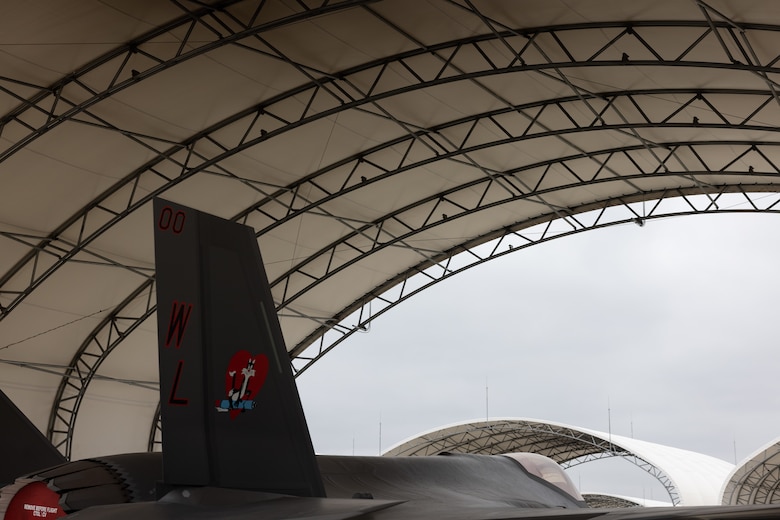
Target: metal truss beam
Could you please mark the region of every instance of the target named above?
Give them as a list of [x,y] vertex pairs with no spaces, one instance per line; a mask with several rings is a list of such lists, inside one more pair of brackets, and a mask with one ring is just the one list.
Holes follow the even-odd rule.
[[601,451],[583,456],[579,458],[561,463],[562,467],[567,468],[573,467],[591,461],[615,457],[619,457],[638,467],[657,479],[666,490],[673,505],[680,505],[681,498],[676,486],[672,480],[662,469],[643,459],[634,453],[622,449],[619,451]]
[[620,457],[647,472],[662,484],[668,493],[673,504],[678,505],[681,500],[676,486],[669,476],[660,468],[646,461],[639,456],[611,442],[610,438],[603,438],[579,430],[551,424],[526,421],[488,421],[475,424],[467,430],[459,430],[449,433],[429,434],[419,445],[392,453],[397,455],[412,456],[434,455],[444,452],[483,454],[502,454],[517,451],[537,453],[553,459],[565,469],[587,462],[612,457]]
[[[586,231],[630,223],[641,226],[655,219],[675,216],[754,212],[780,214],[780,195],[774,185],[756,186],[724,186],[713,193],[716,205],[707,196],[702,199],[698,187],[673,189],[644,193],[588,204],[578,208],[570,208],[570,217],[552,220],[547,215],[543,218],[530,220],[516,226],[503,228],[469,241],[442,253],[433,259],[414,266],[371,291],[330,320],[322,321],[320,327],[291,350],[294,371],[298,376],[336,346],[354,334],[370,327],[371,322],[392,308],[425,289],[463,271],[504,255],[541,243]],[[666,204],[672,199],[683,201],[683,206]],[[314,354],[303,354],[307,347],[314,349]],[[279,308],[281,312],[290,313],[290,309]],[[476,250],[480,246],[485,246],[484,250]]]
[[723,505],[773,504],[780,503],[780,456],[777,450],[777,445],[766,448],[760,455],[753,458],[737,471],[726,484],[723,495]]
[[100,366],[112,351],[155,311],[155,279],[148,279],[109,314],[100,323],[82,344],[73,358],[57,390],[47,426],[47,436],[66,458],[70,459],[74,432],[79,409],[89,384],[95,377]]
[[[491,198],[474,199],[468,206],[451,202],[458,199],[457,192],[481,190],[487,193],[491,188],[491,180],[481,178],[475,181],[429,197],[385,216],[381,220],[357,226],[353,230],[309,256],[273,282],[272,286],[282,283],[293,284],[300,289],[294,294],[283,291],[280,308],[291,310],[293,302],[307,291],[368,256],[390,247],[403,247],[405,242],[418,233],[449,221],[504,204],[531,199],[538,194],[545,195],[590,185],[614,182],[615,177],[602,177],[600,168],[588,178],[578,177],[573,168],[569,168],[573,175],[570,183],[546,186],[545,176],[552,165],[573,163],[583,158],[578,155],[526,166],[516,171],[505,172],[504,178],[513,180],[530,171],[538,172],[535,189],[526,193],[520,188],[512,194],[494,192]],[[697,166],[705,169],[695,173],[700,182],[681,186],[678,195],[715,194],[732,189],[725,186],[718,186],[721,177],[728,174],[740,176],[746,172],[730,171],[733,164],[754,153],[759,157],[768,157],[774,153],[752,143],[732,143],[735,148],[734,154],[725,165],[708,169],[705,162]],[[632,152],[644,150],[642,144],[629,148],[623,147],[599,152],[593,157],[599,157],[603,164],[625,160]],[[574,229],[582,226],[572,215],[582,209],[563,208],[564,216],[559,212],[539,211],[545,221],[558,217]],[[619,178],[639,181],[649,176],[656,179],[676,177],[677,173],[664,170],[644,171],[640,169]],[[777,191],[780,170],[771,162],[767,172],[757,175],[755,171],[750,174],[766,179],[761,190]],[[669,143],[670,148],[686,148],[693,157],[707,157],[704,149],[714,143],[687,143]],[[627,195],[648,200],[666,196],[665,191],[657,192],[646,191]],[[400,224],[406,233],[395,235],[386,231],[387,223]],[[339,261],[334,253],[345,246],[356,253]],[[306,269],[307,265],[318,259],[328,259],[319,263],[327,266],[325,270]],[[620,197],[610,201],[594,201],[594,207],[622,204]],[[428,208],[427,217],[420,217],[420,207]],[[421,266],[439,261],[425,257]],[[363,239],[367,237],[372,241],[367,245]],[[309,344],[303,341],[299,346],[304,348]],[[717,201],[710,199],[710,205],[717,205]],[[638,166],[639,161],[631,159],[632,163]],[[301,349],[293,348],[294,355]],[[516,224],[524,226],[528,222]]]
[[[296,345],[291,352],[293,370],[298,376],[328,352],[353,334],[369,327],[371,322],[390,309],[435,283],[500,256],[557,238],[581,232],[626,223],[643,224],[652,219],[690,214],[734,212],[780,212],[780,195],[776,195],[777,186],[769,185],[764,188],[774,194],[769,198],[752,197],[740,187],[725,186],[712,193],[721,204],[712,204],[710,198],[703,202],[695,200],[700,195],[698,187],[668,190],[657,193],[641,193],[628,197],[589,204],[580,208],[569,208],[569,216],[556,222],[566,222],[565,230],[556,232],[554,222],[548,215],[474,239],[402,273],[329,320],[324,320],[308,342]],[[102,362],[130,332],[156,310],[152,295],[154,280],[148,279],[122,303],[116,307],[86,339],[71,362],[71,372],[63,379],[57,392],[47,431],[49,438],[69,457],[78,409],[90,382]],[[670,199],[684,200],[687,208],[667,213],[663,203]],[[495,241],[488,253],[476,253],[475,248],[491,240]],[[150,447],[158,438],[159,423],[155,420],[150,435]],[[314,356],[301,355],[305,348],[315,341],[317,350]],[[139,299],[144,302],[141,312],[136,311],[134,317],[128,317],[131,308],[138,305]],[[747,209],[735,209],[725,204],[728,199],[734,204],[748,205]],[[535,225],[544,229],[538,235],[528,231]],[[294,311],[279,306],[277,312],[290,314]],[[643,203],[653,200],[649,212]],[[751,190],[761,192],[760,186],[750,186]],[[577,216],[581,213],[590,213],[590,217]],[[345,325],[356,318],[357,324]]]
[[[777,129],[762,122],[765,108],[777,98],[770,82],[765,90],[678,90],[674,93],[688,96],[682,107],[660,115],[643,105],[655,91],[591,93],[573,83],[563,72],[581,67],[620,67],[627,60],[616,52],[628,38],[640,42],[648,55],[628,58],[634,66],[726,69],[767,77],[780,71],[776,61],[736,60],[724,53],[723,60],[705,63],[689,58],[699,46],[705,46],[734,28],[728,21],[585,24],[520,31],[498,27],[481,36],[420,48],[330,75],[293,62],[262,40],[261,31],[365,3],[356,1],[326,2],[312,9],[299,1],[300,12],[289,18],[260,23],[264,2],[259,1],[251,19],[239,20],[227,10],[230,2],[183,17],[161,32],[152,33],[92,63],[55,86],[43,88],[33,98],[20,98],[13,81],[0,77],[0,92],[19,98],[20,107],[0,120],[0,128],[25,128],[28,143],[62,123],[87,124],[121,134],[138,145],[154,151],[157,156],[113,186],[47,236],[24,242],[31,251],[0,279],[0,294],[10,301],[0,308],[1,320],[59,268],[86,250],[89,244],[157,195],[198,173],[230,177],[265,196],[261,202],[236,216],[237,221],[258,216],[267,223],[261,234],[306,212],[325,215],[349,227],[348,237],[321,250],[316,258],[330,257],[338,245],[348,245],[362,258],[391,246],[414,248],[405,239],[420,231],[491,207],[485,196],[470,206],[457,202],[457,190],[479,188],[485,195],[503,192],[501,203],[529,199],[545,209],[540,220],[558,219],[576,232],[596,228],[574,217],[582,208],[557,208],[544,197],[558,190],[617,180],[632,188],[626,198],[592,202],[587,208],[601,211],[618,204],[633,213],[634,222],[656,217],[634,210],[630,203],[653,197],[711,195],[706,209],[692,212],[716,212],[718,197],[741,187],[718,187],[717,175],[749,175],[761,184],[750,190],[778,191],[773,179],[779,172],[773,142],[737,141],[726,143],[740,148],[728,164],[716,163],[705,151],[720,142],[653,143],[639,134],[640,130],[663,127],[759,130],[769,135]],[[89,112],[90,107],[117,92],[181,62],[227,44],[242,45],[262,55],[286,62],[309,81],[301,86],[242,111],[179,143],[164,142],[116,127]],[[282,134],[351,109],[397,124],[401,133],[397,139],[338,162],[290,186],[271,186],[238,176],[220,164],[225,159]],[[385,102],[396,96],[457,81],[481,82],[482,78],[509,73],[526,73],[556,78],[570,86],[570,96],[517,107],[502,98],[503,108],[430,128],[419,128],[392,115]],[[466,186],[426,198],[377,222],[357,223],[324,210],[325,202],[403,171],[442,160],[478,169],[484,176]],[[518,223],[441,254],[418,250],[422,262],[364,297],[335,317],[318,321],[319,328],[293,348],[292,356],[304,363],[299,374],[338,343],[408,296],[414,273],[438,281],[438,269],[448,274],[453,256],[503,233],[520,237],[519,230],[535,222]],[[82,385],[62,384],[50,418],[49,435],[69,452],[76,411],[90,379],[110,348],[92,346],[96,338],[113,331],[105,346],[117,345],[126,335],[123,328],[108,323],[92,332],[70,364]],[[488,171],[471,156],[486,147],[546,137],[562,140],[578,152],[565,158],[503,172]],[[583,151],[566,139],[571,133],[601,131],[631,134],[637,145],[611,150]],[[204,29],[214,38],[185,44],[170,55],[156,55],[143,47],[168,32],[183,28]],[[587,55],[567,42],[572,31],[608,32],[613,38],[597,51]],[[646,177],[675,176],[688,182],[674,192],[642,192],[635,183]],[[697,30],[699,36],[683,49],[661,51],[664,32],[683,28]],[[732,95],[754,98],[755,108],[748,114],[735,119],[718,97]],[[273,282],[287,286],[293,277],[312,278],[310,258]],[[475,142],[473,129],[488,125],[507,136],[487,144]],[[113,67],[109,84],[88,85],[87,75],[100,67]],[[570,185],[553,185],[548,173],[555,164],[571,173]],[[327,272],[315,274],[316,284],[350,266],[355,260],[345,263],[327,262]],[[685,107],[705,107],[713,120],[687,120]],[[388,164],[381,152],[400,145],[406,150],[401,160]],[[285,289],[279,312],[295,314],[292,304],[302,291],[288,295]],[[555,128],[545,122],[552,111],[572,123],[568,128]],[[407,87],[395,88],[389,79],[400,69],[411,79]],[[743,33],[779,30],[775,26],[742,25]],[[496,52],[489,43],[497,41],[512,48],[511,57]],[[384,223],[398,224],[410,231],[400,236],[388,232]],[[414,221],[403,213],[428,208],[424,221]],[[619,158],[635,166],[629,175],[612,164]],[[317,355],[304,359],[302,351],[319,340]],[[358,311],[359,327],[345,326],[343,319]],[[574,107],[585,100],[592,111],[584,118]],[[357,236],[370,238],[371,248],[348,242]],[[756,171],[740,171],[741,162],[755,160]],[[579,160],[591,161],[591,173],[583,176]],[[141,288],[151,288],[150,273],[137,269],[146,280]],[[395,284],[400,287],[401,299],[386,294]],[[761,206],[746,196],[755,211],[775,211]],[[98,258],[99,262],[134,269],[107,258]],[[1,160],[19,150],[13,146],[2,152]],[[87,91],[87,102],[69,102],[74,92],[80,100]],[[384,309],[376,313],[367,311],[372,301]],[[6,238],[26,241],[29,237],[5,233]],[[642,153],[651,154],[653,167],[639,166],[648,163]],[[290,109],[298,99],[308,100],[296,110]],[[149,62],[142,66],[135,64],[139,54]],[[120,305],[112,316],[120,316],[127,306]],[[429,56],[441,64],[431,69]],[[482,56],[477,64],[465,56]],[[139,184],[153,188],[141,194]],[[152,304],[141,315],[155,311]]]
[[161,403],[158,402],[152,423],[147,445],[147,452],[158,452],[162,451],[162,436],[161,413]]
[[[12,297],[10,303],[0,306],[1,321],[39,285],[89,243],[144,203],[150,197],[143,197],[136,191],[142,178],[158,188],[154,193],[158,194],[181,181],[190,158],[197,155],[192,145],[210,132],[203,132],[182,143],[174,143],[119,128],[89,112],[89,108],[130,86],[178,64],[223,46],[254,39],[262,32],[353,7],[371,0],[340,0],[321,2],[295,2],[298,12],[280,19],[265,20],[266,0],[253,0],[256,6],[245,20],[237,17],[228,8],[238,0],[225,0],[197,10],[187,12],[182,17],[96,59],[54,84],[46,87],[19,83],[13,79],[0,76],[0,92],[20,102],[17,108],[0,118],[0,138],[6,133],[24,135],[0,152],[0,163],[65,121],[90,125],[120,134],[142,147],[154,152],[157,157],[110,188],[44,238],[10,270],[0,278],[0,296]],[[42,252],[57,248],[56,242],[64,235],[73,236],[76,245],[50,265],[43,267],[37,264]],[[19,273],[30,271],[30,284],[22,289],[7,289]],[[270,52],[252,47],[256,52],[293,64],[289,60]],[[91,77],[111,77],[107,84],[92,85]],[[162,172],[154,167],[165,162],[175,173]],[[155,45],[160,40],[180,42],[179,46]],[[235,121],[231,118],[217,125],[219,129]],[[37,91],[31,97],[28,93],[31,88]],[[70,97],[83,101],[70,101]]]
[[[29,281],[23,290],[5,291],[16,295],[14,301],[3,310],[7,313],[57,268],[67,261],[72,261],[75,254],[85,250],[86,244],[109,229],[110,223],[120,219],[139,205],[147,197],[126,208],[116,208],[114,220],[97,228],[89,237],[80,236],[76,241],[66,240],[60,236],[56,239],[47,238],[33,247],[30,254],[17,265],[17,270],[28,264],[32,264],[29,274]],[[269,216],[273,212],[278,213],[278,207],[284,207],[284,214],[260,231],[260,235],[279,225],[306,212],[312,212],[322,214],[321,205],[362,186],[356,185],[332,193],[319,191],[322,196],[312,201],[304,199],[298,195],[304,184],[298,184],[290,189],[244,211],[235,218],[239,220],[245,219],[250,212],[259,212]],[[544,167],[549,169],[550,163],[539,163],[509,172],[496,172],[494,177],[481,179],[476,182],[448,192],[437,197],[431,197],[419,201],[419,205],[431,205],[431,217],[440,204],[450,202],[446,199],[459,191],[466,190],[478,185],[484,186],[485,192],[489,191],[498,176],[506,179],[506,184],[514,187],[513,191],[505,191],[506,200],[510,200],[512,195],[523,195],[530,200],[537,200],[542,192],[539,188],[544,184],[544,175],[532,185],[518,176],[522,172]],[[642,161],[641,153],[646,145],[631,148],[592,152],[586,155],[578,154],[562,159],[561,163],[571,172],[574,180],[582,181],[573,168],[566,166],[567,161],[572,162],[586,156],[598,165],[598,180],[595,175],[589,182],[603,182],[610,175],[630,183],[634,181],[627,176],[618,175],[614,167],[610,167],[607,155],[622,158],[621,154],[627,156],[642,175],[658,175],[658,169],[641,168],[638,164]],[[386,165],[386,172],[362,183],[363,185],[380,181],[387,177],[440,160],[459,161],[458,157],[487,147],[519,142],[524,140],[548,136],[549,132],[531,133],[525,131],[521,136],[511,137],[494,142],[470,146],[467,140],[462,141],[461,148],[448,151],[407,164]],[[664,143],[664,150],[670,150],[679,155],[679,149],[686,149],[697,158],[695,164],[687,165],[683,162],[671,159],[672,154],[668,154],[661,166],[666,173],[676,167],[676,174],[688,179],[692,174],[692,168],[709,168],[720,173],[728,173],[722,168],[707,163],[704,159],[706,153],[692,148],[698,144],[700,148],[708,144],[720,144],[719,142],[701,143]],[[769,173],[779,171],[770,153],[761,151],[753,142],[746,142],[741,156],[753,153],[762,164],[769,165]],[[342,219],[342,223],[349,226],[352,233],[347,237],[364,236],[374,228],[380,232],[370,234],[370,238],[375,241],[381,237],[382,225],[374,222],[357,229],[354,224]],[[663,114],[659,121],[633,123],[634,127],[643,128],[659,125],[685,127],[687,123],[676,123],[672,121],[681,110],[676,110],[671,114]],[[376,168],[379,161],[373,161],[371,154],[364,154],[346,160],[337,166],[347,165],[352,172],[361,173],[357,168],[362,164],[370,164],[372,168]],[[603,125],[593,130],[593,121],[583,126],[576,125],[569,129],[557,130],[560,134],[584,131],[607,131],[622,127],[622,125]],[[449,126],[473,125],[482,120],[495,121],[504,110],[459,121]],[[102,213],[104,218],[108,210],[102,205],[96,205],[90,214],[84,214],[80,220],[80,234],[86,230],[88,217],[101,223],[100,217],[95,217],[94,213]],[[285,278],[305,272],[306,263],[314,260],[317,256],[313,256],[296,266]],[[306,181],[306,186],[317,186],[324,182],[319,177],[335,170],[328,167],[316,179],[312,178]],[[756,103],[758,108],[752,115],[758,114],[769,98],[759,93],[752,93],[760,98]],[[399,222],[409,229],[413,229],[412,224],[405,222],[399,214],[391,215],[389,219]],[[750,126],[743,121],[731,126],[746,129],[752,128],[766,130],[764,126]],[[690,104],[695,100],[708,101],[703,93],[691,94]],[[371,151],[376,154],[391,145],[397,144],[402,141],[394,141]],[[454,212],[448,212],[450,219],[462,215],[457,207]],[[556,100],[555,107],[562,107],[564,102]],[[723,91],[708,93],[712,95],[723,95]],[[707,125],[711,128],[717,128],[721,123]],[[747,172],[754,176],[763,175],[759,172]],[[292,210],[292,204],[300,205],[299,209]],[[23,242],[28,243],[33,237],[27,236]],[[444,128],[438,128],[431,131],[441,133]],[[417,207],[413,206],[404,209],[409,212]],[[721,120],[726,118],[719,113],[715,112]],[[553,105],[543,105],[539,113],[547,107]],[[42,261],[42,257],[48,256],[48,262]],[[506,173],[511,173],[514,178],[509,179]],[[697,176],[697,184],[702,183],[701,178]],[[10,279],[12,272],[7,276],[5,282]],[[132,266],[121,266],[133,270]],[[289,198],[284,195],[292,192]],[[13,238],[22,241],[17,236]],[[741,174],[746,172],[735,172]]]
[[[215,46],[251,40],[256,51],[286,62],[296,70],[314,78],[308,83],[241,112],[181,142],[162,149],[139,136],[93,117],[79,120],[90,104],[60,113],[46,112],[44,126],[25,125],[36,136],[65,121],[104,127],[107,131],[118,132],[139,145],[155,151],[157,157],[124,178],[55,230],[0,279],[0,295],[11,300],[0,309],[1,320],[39,285],[78,251],[153,197],[193,175],[203,171],[235,178],[249,187],[278,200],[266,187],[235,175],[220,166],[222,160],[282,133],[350,109],[361,110],[380,118],[391,119],[422,148],[436,154],[454,143],[438,134],[427,139],[409,124],[397,119],[381,105],[382,100],[412,91],[462,80],[479,82],[480,78],[513,72],[540,73],[579,67],[618,67],[625,63],[611,52],[622,38],[640,38],[643,45],[653,49],[647,59],[630,61],[633,65],[672,67],[715,67],[755,73],[775,73],[775,64],[736,63],[727,59],[717,62],[686,61],[686,55],[730,25],[724,22],[605,24],[581,24],[530,31],[504,31],[418,49],[356,67],[334,75],[321,75],[287,59],[267,46],[258,35],[263,29],[324,14],[332,9],[351,8],[359,2],[344,2],[302,12],[292,18],[248,28],[238,27],[228,36],[221,35],[209,44]],[[541,53],[538,49],[561,48],[569,31],[616,31],[620,34],[598,52],[588,57],[569,47],[554,60],[549,53]],[[652,45],[664,38],[656,33],[681,27],[701,29],[703,35],[679,53],[666,55]],[[36,264],[41,252],[62,235],[71,235],[76,245],[44,270]],[[191,56],[181,50],[178,55],[152,60],[157,64],[135,75],[134,82]],[[485,44],[498,38],[514,45],[514,58],[508,59],[500,54],[493,55]],[[409,71],[414,81],[404,88],[390,88],[388,79],[399,66]],[[92,94],[92,105],[129,85],[113,82]],[[438,60],[446,49],[449,57],[439,70],[430,71],[430,62],[421,58],[432,55]],[[40,106],[41,102],[30,102],[6,121],[6,125],[16,122],[34,106]],[[484,58],[479,64],[460,65],[461,56],[475,52]],[[580,102],[587,97],[589,106],[598,104],[599,95],[590,96],[577,87],[575,96]],[[309,101],[290,118],[291,100],[309,97]],[[776,26],[745,25],[744,31],[778,31]],[[31,280],[21,288],[17,275],[32,271]],[[358,184],[362,176],[348,175],[344,188]],[[136,189],[141,180],[153,189],[143,196]],[[537,125],[544,125],[537,115],[523,114]],[[482,168],[466,154],[461,154],[471,167]],[[640,37],[639,32],[650,28],[657,30]],[[601,111],[596,111],[599,121],[607,119]],[[499,178],[495,184],[511,191]],[[615,112],[616,117],[625,118],[622,112]],[[61,94],[54,105],[61,106]],[[226,135],[240,135],[238,141]],[[234,26],[238,23],[233,20],[225,25]],[[563,132],[552,133],[561,139]],[[88,67],[100,66],[99,60]],[[637,132],[628,125],[626,131]],[[282,188],[288,194],[296,192]],[[491,179],[491,172],[483,171]]]
[[780,467],[776,464],[763,464],[757,470],[751,473],[750,478],[746,479],[743,490],[749,492],[749,504],[771,504],[780,502],[780,494],[777,489],[780,487]]
[[776,464],[766,464],[764,463],[755,468],[748,476],[740,486],[738,497],[738,504],[770,504],[780,502],[780,496],[776,497],[780,483],[780,467]]
[[[495,174],[515,189],[511,191],[496,190],[494,178],[480,178],[448,190],[430,195],[384,216],[379,220],[361,224],[350,222],[348,233],[302,260],[272,283],[272,287],[283,283],[288,286],[294,276],[309,281],[296,294],[289,294],[286,288],[281,296],[282,307],[286,307],[305,292],[351,264],[374,252],[390,246],[408,247],[406,239],[424,230],[487,208],[520,200],[536,202],[540,196],[577,187],[620,181],[636,182],[649,177],[656,178],[680,177],[680,172],[673,170],[674,164],[665,164],[652,169],[640,166],[644,144],[591,152],[588,156],[577,154],[527,165]],[[685,150],[690,157],[697,157],[696,162],[685,168],[684,178],[695,174],[697,182],[689,181],[688,185],[696,186],[703,195],[717,190],[718,178],[727,175],[765,177],[776,180],[780,170],[771,157],[780,143],[759,144],[752,142],[731,142],[738,150],[728,163],[710,166],[705,160],[707,147],[724,145],[724,142],[666,142],[665,149],[674,152]],[[729,169],[736,163],[755,153],[763,166],[767,164],[767,171],[757,173],[754,168],[748,172]],[[555,165],[560,165],[571,174],[570,183],[548,180],[547,175]],[[335,250],[345,246],[359,252],[359,256],[340,263],[335,259]],[[478,198],[467,205],[455,201],[463,199],[457,195],[472,191],[480,191],[491,196]],[[598,165],[588,176],[576,173],[585,158],[595,161]],[[617,176],[604,173],[610,169],[617,170],[611,164],[621,164],[624,170],[626,158],[633,165],[632,170]],[[306,267],[328,257],[327,271],[314,273]],[[407,233],[395,234],[388,231],[388,223],[399,224]],[[568,212],[567,208],[552,209],[553,216],[564,217]],[[352,239],[367,239],[371,242],[370,246],[351,244]],[[308,207],[299,211],[319,214],[315,208]],[[267,228],[259,232],[258,237],[267,232]],[[392,173],[407,169],[402,167]]]
[[[561,97],[503,108],[472,115],[396,138],[329,165],[288,186],[275,191],[237,215],[235,220],[246,220],[251,213],[258,213],[268,224],[259,230],[259,234],[265,233],[338,197],[400,173],[441,160],[451,160],[466,164],[460,157],[486,148],[554,136],[601,131],[623,131],[632,127],[644,129],[667,128],[723,128],[777,132],[776,126],[763,122],[760,115],[773,98],[764,90],[728,89],[647,89],[641,90],[605,92],[600,95],[604,107],[627,105],[635,108],[634,121],[605,121],[603,116],[588,118],[576,115],[580,98],[576,96]],[[736,118],[717,107],[727,105],[729,96],[742,96],[755,99],[750,104],[756,108],[746,117]],[[686,108],[706,105],[713,115],[711,122],[695,121],[682,115]],[[643,106],[664,96],[683,96],[684,100],[671,103],[666,112],[653,108],[653,117],[648,116],[649,109]],[[498,137],[486,142],[475,137],[472,131],[480,126],[496,130]],[[554,131],[544,124],[546,115],[564,116],[571,126],[557,126]],[[394,148],[406,150],[402,156],[388,160],[385,152]],[[420,156],[420,142],[426,142],[431,152]],[[667,161],[682,167],[681,175],[685,175],[684,160]],[[617,172],[606,167],[605,172],[617,176]],[[667,142],[654,145],[668,149]],[[579,153],[594,156],[597,151]],[[647,140],[639,142],[646,148]],[[323,186],[337,186],[330,190]],[[647,173],[655,170],[645,167]],[[490,172],[497,176],[503,172]],[[452,136],[463,136],[457,140]]]
[[[265,31],[359,5],[368,0],[338,0],[322,2],[300,1],[289,6],[295,12],[282,18],[269,20],[266,16],[267,4],[264,0],[251,0],[252,9],[244,8],[241,17],[230,7],[239,3],[245,8],[247,0],[222,0],[205,6],[200,2],[193,2],[199,8],[190,10],[185,8],[182,2],[169,1],[185,12],[182,16],[100,56],[49,86],[38,86],[20,82],[0,75],[0,92],[20,102],[18,106],[0,118],[0,138],[5,133],[20,132],[24,137],[14,140],[13,144],[0,151],[0,163],[53,128],[84,113],[99,102],[133,85],[180,63],[207,53],[218,48],[252,38]],[[176,45],[159,45],[173,41]],[[94,78],[108,78],[99,82]],[[318,4],[311,8],[308,4]]]

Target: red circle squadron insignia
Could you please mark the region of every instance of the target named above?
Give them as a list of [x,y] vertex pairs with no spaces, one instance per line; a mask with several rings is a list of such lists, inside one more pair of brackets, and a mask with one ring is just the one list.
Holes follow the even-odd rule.
[[233,355],[228,365],[225,376],[225,397],[215,403],[218,412],[229,412],[231,420],[243,412],[254,410],[256,404],[256,397],[265,382],[269,367],[269,362],[267,356],[263,354],[252,355],[249,351],[241,350]]
[[59,505],[60,496],[58,494],[47,487],[46,483],[40,481],[36,481],[28,484],[21,488],[11,499],[6,512],[4,516],[4,520],[34,520],[46,518],[50,520],[66,516],[65,512]]

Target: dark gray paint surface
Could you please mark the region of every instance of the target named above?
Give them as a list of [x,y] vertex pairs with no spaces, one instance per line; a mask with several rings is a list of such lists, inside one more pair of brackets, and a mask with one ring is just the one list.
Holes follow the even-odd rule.
[[44,468],[65,462],[65,459],[37,428],[31,423],[20,409],[0,389],[0,487],[13,482],[16,477]]
[[[251,228],[158,199],[155,203],[155,245],[156,249],[161,402],[164,430],[163,441],[165,486],[205,485],[307,496],[324,496],[309,435],[255,236]],[[226,410],[221,403],[230,400],[232,406],[249,403],[247,408]]]

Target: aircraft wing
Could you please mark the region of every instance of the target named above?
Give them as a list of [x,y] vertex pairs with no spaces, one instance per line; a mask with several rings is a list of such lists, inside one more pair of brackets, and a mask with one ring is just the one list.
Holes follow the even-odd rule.
[[498,508],[490,504],[465,504],[456,502],[449,505],[428,503],[363,499],[343,499],[287,496],[209,488],[192,489],[186,497],[181,490],[174,491],[159,501],[133,504],[121,504],[93,507],[67,516],[80,520],[163,520],[194,519],[245,520],[261,518],[265,520],[342,520],[355,519],[378,520],[427,520],[436,519],[459,520],[697,520],[777,520],[780,516],[780,506],[713,506],[654,508],[635,508],[615,510],[587,509],[538,509]]
[[2,433],[0,444],[0,487],[13,482],[16,477],[44,468],[65,462],[65,458],[13,403],[1,389],[0,391],[0,426]]

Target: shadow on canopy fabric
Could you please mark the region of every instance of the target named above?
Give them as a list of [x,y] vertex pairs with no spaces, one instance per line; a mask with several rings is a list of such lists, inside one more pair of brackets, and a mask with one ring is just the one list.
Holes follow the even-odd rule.
[[292,362],[298,374],[386,311],[431,285],[496,257],[555,238],[617,224],[685,214],[777,211],[780,164],[777,85],[780,8],[772,1],[598,0],[580,4],[562,0],[475,0],[314,0],[118,1],[49,0],[8,5],[0,22],[0,326],[0,380],[6,393],[69,459],[154,447],[158,423],[154,355],[155,285],[151,230],[151,198],[158,196],[252,226],[257,233]]

